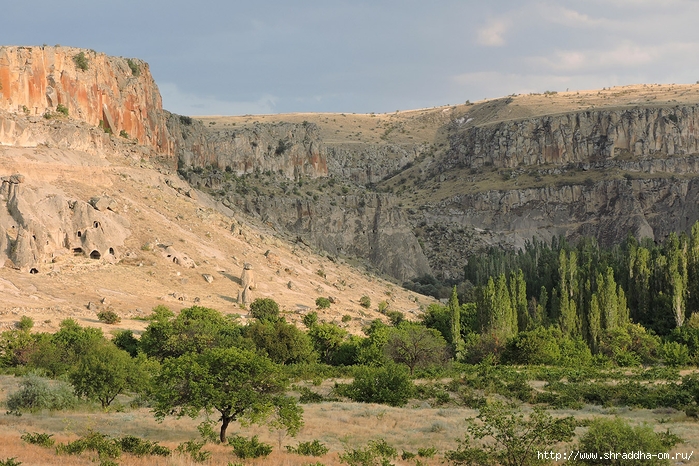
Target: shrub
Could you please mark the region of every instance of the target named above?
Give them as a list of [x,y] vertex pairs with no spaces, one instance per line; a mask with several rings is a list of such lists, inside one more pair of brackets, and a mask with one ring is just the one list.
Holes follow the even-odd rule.
[[395,327],[399,326],[405,319],[405,314],[399,311],[388,311],[387,310],[386,315],[389,319],[392,325]]
[[180,455],[189,454],[193,462],[203,462],[210,458],[211,452],[201,450],[205,443],[206,442],[199,442],[192,440],[179,444],[176,450]]
[[133,332],[130,330],[123,330],[115,333],[113,340],[112,340],[116,347],[125,351],[132,357],[136,357],[138,353],[139,345],[139,340],[135,338]]
[[312,312],[305,315],[304,316],[302,320],[303,324],[308,328],[310,328],[317,324],[318,320],[318,315],[316,312]]
[[257,298],[250,304],[250,316],[259,320],[277,320],[279,317],[279,306],[272,298]]
[[27,331],[31,330],[32,326],[33,328],[34,323],[33,319],[27,316],[22,316],[19,321],[15,325],[18,330]]
[[4,460],[0,460],[0,466],[19,466],[23,463],[19,461],[16,461],[16,457],[11,457]]
[[362,307],[367,308],[367,309],[371,307],[371,302],[370,297],[365,295],[361,297],[359,302]]
[[88,70],[89,66],[89,62],[84,52],[83,53],[82,51],[77,54],[73,56],[73,60],[77,68],[83,71],[84,71]]
[[300,394],[299,402],[303,404],[314,403],[320,403],[324,401],[324,397],[320,394],[314,392],[307,387],[299,387],[297,390]]
[[304,442],[300,443],[297,447],[286,446],[286,448],[289,452],[294,453],[301,455],[308,456],[313,456],[318,457],[327,454],[329,450],[326,446],[316,439],[311,442]]
[[387,311],[389,307],[389,303],[385,301],[381,301],[378,305],[378,311],[383,314],[385,314]]
[[9,414],[21,415],[22,411],[37,412],[45,409],[50,410],[60,410],[74,408],[77,404],[77,399],[68,385],[62,382],[58,382],[51,384],[46,379],[34,374],[28,374],[20,383],[20,389],[9,396],[6,402]]
[[390,460],[397,457],[397,450],[382,439],[369,441],[365,448],[355,449],[347,449],[339,456],[341,463],[346,463],[350,466],[387,466],[391,464]]
[[431,447],[427,448],[418,448],[417,452],[417,456],[427,458],[433,458],[437,451],[438,450],[434,447]]
[[21,436],[22,440],[30,444],[38,445],[44,447],[50,447],[54,445],[55,441],[51,438],[54,434],[40,433],[26,433]]
[[124,138],[129,139],[129,136],[127,132],[126,131],[122,129],[119,134],[120,137]]
[[139,63],[134,60],[130,59],[126,59],[126,61],[128,65],[131,70],[133,76],[138,77],[140,74],[140,67]]
[[350,322],[352,319],[351,315],[347,314],[346,314],[342,316],[341,321],[344,323]]
[[688,346],[684,344],[675,341],[671,341],[663,344],[660,351],[660,355],[664,360],[666,365],[671,366],[687,366],[690,362],[690,355]]
[[56,112],[61,114],[65,116],[67,116],[69,115],[69,111],[67,107],[62,104],[59,103],[56,109]]
[[[581,437],[577,449],[582,452],[650,452],[655,453],[666,452],[675,445],[683,441],[668,431],[659,434],[654,432],[651,426],[646,425],[635,427],[631,426],[621,419],[607,419],[599,418],[592,421],[588,431]],[[669,464],[668,461],[655,458],[634,461],[629,458],[608,458],[602,462],[597,459],[593,460],[580,460],[576,463],[583,464],[640,465],[658,465]]]
[[180,115],[179,118],[181,123],[186,126],[190,126],[193,124],[193,120],[191,117],[187,116]]
[[172,451],[168,448],[160,445],[156,442],[154,442],[129,435],[117,439],[117,442],[123,452],[126,452],[140,457],[148,455],[155,456],[169,456]]
[[328,298],[324,297],[318,297],[315,302],[316,305],[318,309],[325,309],[330,308],[331,304],[330,300]]
[[121,448],[117,441],[111,439],[106,435],[98,432],[90,431],[86,435],[74,441],[67,444],[59,444],[56,448],[56,454],[63,454],[78,455],[86,451],[96,451],[104,464],[104,458],[118,458],[121,454]]
[[228,443],[233,447],[234,453],[237,457],[243,459],[265,457],[271,453],[273,449],[271,445],[260,441],[256,435],[249,440],[242,436],[237,435],[228,439]]
[[[571,440],[577,423],[573,417],[555,419],[541,408],[537,406],[526,420],[519,408],[497,402],[480,407],[477,419],[467,418],[467,432],[465,438],[461,441],[457,450],[449,451],[445,454],[446,459],[457,465],[476,464],[501,464],[505,466],[527,466],[541,463],[532,452],[549,450],[558,442]],[[473,441],[482,442],[485,438],[487,442],[477,444]]]
[[359,366],[355,372],[355,378],[351,384],[335,384],[335,390],[340,396],[344,396],[358,402],[387,404],[393,406],[404,406],[414,392],[414,385],[410,379],[408,369],[401,365],[391,364],[380,367]]
[[104,310],[97,313],[98,320],[105,323],[110,325],[120,323],[121,319],[117,313],[111,310]]

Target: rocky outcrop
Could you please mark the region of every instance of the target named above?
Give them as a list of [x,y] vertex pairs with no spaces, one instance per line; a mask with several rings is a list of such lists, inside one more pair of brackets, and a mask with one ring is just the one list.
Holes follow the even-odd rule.
[[231,193],[225,203],[236,203],[240,208],[264,221],[290,233],[299,240],[324,250],[333,255],[356,257],[366,260],[382,273],[404,280],[430,273],[430,268],[416,237],[411,230],[404,212],[397,204],[396,198],[390,195],[382,194],[349,195],[331,199],[299,199],[275,197],[238,198]]
[[48,191],[42,188],[27,186],[21,174],[0,178],[0,266],[4,266],[9,258],[12,266],[26,272],[39,273],[44,272],[46,264],[65,254],[81,255],[93,259],[107,259],[114,260],[120,257],[124,241],[130,233],[128,221],[108,208],[101,211],[88,202],[67,199],[59,193]]
[[116,135],[125,134],[154,149],[160,154],[172,156],[175,152],[175,147],[167,131],[160,94],[149,70],[148,64],[140,60],[114,57],[88,50],[65,47],[4,47],[0,48],[0,109],[29,116],[39,116],[49,112],[56,112],[60,105],[66,109],[71,118],[79,119],[95,127],[99,125]]
[[427,150],[430,144],[422,144],[404,145],[385,143],[387,144],[365,144],[356,143],[352,144],[334,144],[328,147],[328,170],[331,175],[346,179],[361,185],[366,185],[378,183],[387,177],[395,174],[408,167],[422,154]]
[[639,107],[615,110],[601,109],[495,123],[469,127],[467,114],[451,123],[450,151],[442,168],[461,166],[476,168],[484,165],[505,168],[548,164],[557,165],[584,162],[598,162],[612,159],[635,158],[650,158],[699,154],[699,106],[694,105],[669,107]]
[[193,169],[214,168],[235,173],[239,175],[256,172],[273,172],[294,180],[302,176],[315,177],[328,175],[327,152],[319,135],[317,126],[311,123],[297,124],[292,123],[256,124],[250,127],[227,129],[207,128],[197,120],[170,114],[168,121],[169,132],[173,135],[178,154],[179,167],[184,170]]

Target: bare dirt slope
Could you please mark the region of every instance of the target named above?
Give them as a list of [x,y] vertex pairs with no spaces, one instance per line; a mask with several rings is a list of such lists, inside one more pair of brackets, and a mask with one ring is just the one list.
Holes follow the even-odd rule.
[[[41,144],[35,147],[0,147],[0,177],[21,173],[25,178],[21,190],[60,194],[68,199],[87,201],[94,196],[108,195],[116,201],[114,212],[128,220],[130,233],[115,259],[91,259],[83,255],[62,254],[43,266],[38,274],[22,272],[8,265],[0,270],[0,328],[11,328],[23,314],[33,318],[38,331],[54,331],[63,318],[74,317],[83,325],[140,330],[146,323],[134,319],[148,315],[153,307],[162,304],[177,310],[197,304],[245,316],[247,312],[237,301],[241,284],[239,279],[245,263],[252,264],[257,284],[252,297],[270,297],[280,303],[289,320],[299,322],[303,314],[315,309],[315,298],[332,296],[336,302],[329,310],[319,312],[322,320],[340,322],[344,314],[352,315],[352,321],[340,324],[355,332],[372,319],[383,316],[374,310],[380,301],[387,301],[393,309],[411,314],[429,300],[352,267],[316,254],[302,243],[294,244],[275,238],[275,231],[217,204],[202,193],[187,195],[190,188],[169,168],[140,157],[134,146],[112,136],[116,151],[97,155],[75,150],[52,148]],[[122,317],[121,324],[106,327],[97,320],[96,312],[109,307]],[[197,267],[191,268],[174,263],[164,252],[167,246],[192,259]],[[365,309],[358,304],[363,294],[371,297],[372,309]]]

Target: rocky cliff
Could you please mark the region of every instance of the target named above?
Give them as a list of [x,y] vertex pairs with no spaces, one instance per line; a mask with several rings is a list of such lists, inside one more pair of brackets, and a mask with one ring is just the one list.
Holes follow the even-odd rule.
[[395,197],[383,194],[366,194],[341,196],[315,200],[260,196],[243,200],[236,196],[229,196],[229,202],[235,203],[245,211],[282,230],[296,235],[298,239],[321,249],[335,256],[342,256],[366,260],[381,273],[404,280],[430,273],[430,268],[418,242],[407,221],[405,213],[398,205]]
[[557,165],[581,162],[592,162],[623,158],[648,158],[694,154],[699,153],[699,106],[675,106],[669,107],[639,106],[633,108],[592,110],[473,126],[468,125],[469,118],[467,114],[455,120],[451,126],[450,151],[443,169],[459,165],[469,167],[491,166],[503,168],[550,164]]
[[79,119],[93,126],[101,126],[116,135],[125,135],[155,149],[158,153],[171,156],[175,154],[175,148],[167,130],[159,92],[146,63],[140,60],[109,56],[92,51],[67,47],[4,47],[0,48],[0,109],[28,116],[38,116],[65,108],[71,118]]
[[250,127],[236,128],[225,128],[207,127],[197,120],[176,115],[170,115],[168,119],[168,128],[174,139],[180,168],[184,170],[193,169],[214,168],[242,175],[255,172],[273,172],[290,179],[297,179],[301,176],[315,177],[328,175],[326,148],[319,136],[317,126],[311,123],[299,124],[282,122],[273,124],[257,124]]

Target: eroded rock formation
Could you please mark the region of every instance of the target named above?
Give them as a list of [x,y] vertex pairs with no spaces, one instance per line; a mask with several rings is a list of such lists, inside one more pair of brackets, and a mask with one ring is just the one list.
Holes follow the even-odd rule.
[[86,201],[66,199],[62,194],[45,189],[26,185],[22,174],[0,178],[0,266],[4,266],[9,258],[10,265],[26,272],[42,273],[46,264],[65,254],[81,255],[94,259],[104,259],[115,260],[120,256],[124,241],[130,233],[128,221],[111,210],[100,211]]

